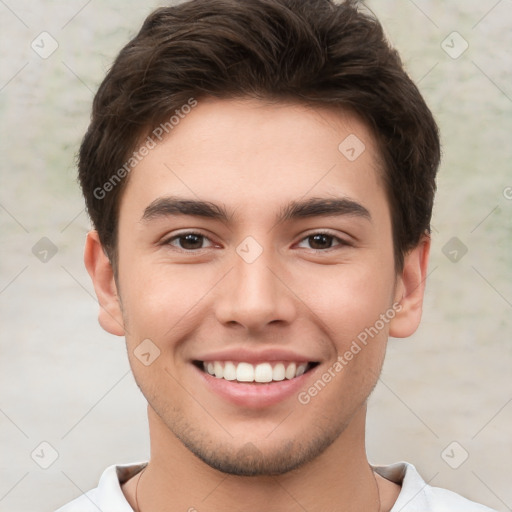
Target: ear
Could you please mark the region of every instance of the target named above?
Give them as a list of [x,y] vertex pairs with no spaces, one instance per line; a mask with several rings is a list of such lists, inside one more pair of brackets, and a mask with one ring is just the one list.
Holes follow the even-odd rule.
[[393,337],[404,338],[412,335],[417,329],[421,319],[424,294],[431,243],[430,235],[424,234],[418,245],[407,253],[404,258],[404,267],[402,273],[397,278],[395,297],[395,302],[400,304],[401,308],[390,322],[389,335]]
[[122,313],[120,301],[114,277],[113,269],[109,259],[105,253],[97,231],[93,230],[87,234],[84,255],[84,260],[85,266],[92,280],[97,298],[100,306],[98,319],[102,328],[108,332],[115,335],[121,336],[125,334]]

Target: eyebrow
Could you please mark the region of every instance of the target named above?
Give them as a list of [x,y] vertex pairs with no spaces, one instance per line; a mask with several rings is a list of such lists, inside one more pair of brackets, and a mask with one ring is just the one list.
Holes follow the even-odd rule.
[[[312,217],[343,216],[359,217],[372,222],[371,214],[363,205],[347,197],[335,198],[312,197],[304,200],[292,201],[281,209],[276,220],[276,224],[292,220]],[[234,219],[234,213],[227,211],[225,207],[216,204],[208,201],[195,200],[172,196],[157,198],[146,207],[140,221],[147,222],[159,218],[182,215],[196,216],[216,220],[228,224]]]

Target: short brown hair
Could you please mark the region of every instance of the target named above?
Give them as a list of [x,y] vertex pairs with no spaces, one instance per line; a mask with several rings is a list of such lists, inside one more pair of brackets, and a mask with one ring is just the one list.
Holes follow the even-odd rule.
[[116,235],[120,198],[129,170],[126,165],[143,138],[151,134],[151,130],[185,105],[205,97],[227,98],[250,97],[275,101],[290,101],[354,110],[369,126],[376,138],[382,158],[384,183],[392,217],[395,266],[398,273],[402,270],[404,254],[417,245],[424,233],[429,233],[436,184],[435,179],[440,159],[440,145],[437,125],[418,89],[403,69],[399,55],[387,42],[381,26],[375,17],[360,9],[356,0],[351,0],[338,4],[330,0],[191,0],[175,6],[160,8],[148,16],[138,34],[122,49],[98,90],[93,103],[92,118],[79,152],[79,177],[89,214],[105,250],[115,267],[116,257]]

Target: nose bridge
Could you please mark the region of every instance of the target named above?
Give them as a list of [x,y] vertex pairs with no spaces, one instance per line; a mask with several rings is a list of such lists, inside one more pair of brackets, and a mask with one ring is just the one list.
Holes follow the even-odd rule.
[[265,248],[252,237],[247,237],[237,247],[233,259],[233,270],[229,273],[228,278],[221,296],[217,302],[216,314],[221,323],[231,323],[235,322],[253,330],[259,330],[271,322],[281,321],[285,323],[290,322],[294,315],[293,296],[279,277],[279,260],[278,255],[269,244]]

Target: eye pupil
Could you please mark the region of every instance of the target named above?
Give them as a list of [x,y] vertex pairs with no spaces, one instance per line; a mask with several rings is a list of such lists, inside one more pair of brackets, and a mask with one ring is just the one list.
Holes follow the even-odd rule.
[[[330,243],[328,242],[333,238],[329,235],[323,234],[315,234],[315,235],[308,237],[311,238],[309,239],[315,241],[310,245],[312,245],[314,249],[329,247],[330,247]],[[319,243],[321,247],[315,247],[313,246],[318,243]]]
[[201,248],[202,244],[202,240],[203,236],[202,235],[190,234],[186,234],[188,235],[181,236],[180,239],[182,242],[185,241],[185,243],[180,244],[183,248],[188,249],[196,249]]

